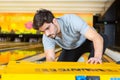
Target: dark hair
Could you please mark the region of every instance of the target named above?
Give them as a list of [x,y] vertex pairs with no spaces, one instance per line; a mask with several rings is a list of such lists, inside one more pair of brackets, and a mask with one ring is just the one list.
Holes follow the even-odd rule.
[[52,12],[48,10],[44,9],[40,9],[42,10],[37,10],[36,14],[34,15],[33,22],[33,28],[37,30],[38,30],[40,26],[41,26],[46,22],[47,23],[51,23],[53,20],[54,16]]

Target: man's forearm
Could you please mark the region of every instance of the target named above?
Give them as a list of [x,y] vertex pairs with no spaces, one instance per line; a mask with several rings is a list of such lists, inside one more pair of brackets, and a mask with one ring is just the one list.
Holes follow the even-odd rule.
[[94,39],[93,43],[94,45],[94,57],[101,59],[102,58],[103,50],[103,38],[100,36],[97,37],[99,38]]
[[46,57],[46,61],[55,61],[55,53],[54,49],[49,49],[51,50],[47,50],[44,52]]

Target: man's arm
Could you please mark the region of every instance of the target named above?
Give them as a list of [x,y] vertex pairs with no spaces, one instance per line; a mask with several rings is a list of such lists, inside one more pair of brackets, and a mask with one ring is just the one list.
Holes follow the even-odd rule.
[[94,49],[94,57],[90,58],[88,61],[88,63],[94,64],[98,63],[102,63],[102,59],[101,61],[102,57],[103,51],[103,40],[102,36],[99,35],[96,31],[96,30],[91,27],[87,30],[87,31],[85,35],[86,38],[92,41],[93,41]]
[[45,50],[46,61],[55,61],[55,50],[53,49],[48,49],[50,50]]

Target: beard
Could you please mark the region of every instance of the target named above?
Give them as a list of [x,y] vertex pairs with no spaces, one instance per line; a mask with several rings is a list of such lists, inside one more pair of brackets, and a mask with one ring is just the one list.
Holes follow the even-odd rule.
[[53,28],[54,31],[49,35],[47,36],[53,39],[55,39],[57,35],[58,30],[57,25],[53,24],[54,26],[54,30]]
[[57,34],[51,34],[47,37],[49,37],[53,39],[55,39],[56,35]]

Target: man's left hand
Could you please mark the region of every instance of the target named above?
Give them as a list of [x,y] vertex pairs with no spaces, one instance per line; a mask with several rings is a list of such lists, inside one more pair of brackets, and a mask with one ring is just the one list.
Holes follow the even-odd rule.
[[98,58],[94,57],[91,57],[87,62],[87,63],[92,64],[102,64],[102,60]]

